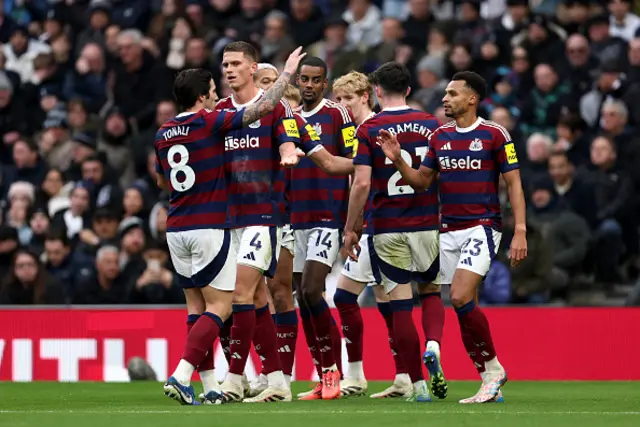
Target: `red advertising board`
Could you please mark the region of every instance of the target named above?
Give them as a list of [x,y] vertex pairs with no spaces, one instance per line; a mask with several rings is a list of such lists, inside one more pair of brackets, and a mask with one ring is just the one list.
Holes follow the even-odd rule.
[[[26,310],[0,310],[0,380],[7,381],[51,380],[56,381],[127,381],[126,361],[135,356],[144,357],[155,370],[159,380],[164,380],[180,358],[186,331],[184,310],[169,309],[127,310],[121,309],[89,310]],[[640,380],[640,364],[636,361],[640,350],[640,309],[580,308],[494,308],[486,310],[500,359],[512,380]],[[375,308],[362,309],[365,326],[364,349],[364,368],[369,380],[389,380],[394,374],[392,359],[386,341],[387,333],[382,319]],[[476,379],[477,375],[462,346],[456,316],[452,310],[447,310],[443,347],[443,361],[445,372],[450,379]],[[295,379],[311,380],[314,370],[301,333],[296,356]],[[216,375],[221,378],[226,370],[226,363],[216,343]],[[258,357],[254,356],[247,375],[252,376],[259,365]],[[419,309],[414,309],[416,325],[421,325]]]

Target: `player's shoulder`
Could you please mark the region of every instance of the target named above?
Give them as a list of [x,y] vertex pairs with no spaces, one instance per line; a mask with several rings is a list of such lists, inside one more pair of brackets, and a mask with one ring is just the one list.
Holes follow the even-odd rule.
[[294,119],[295,119],[299,126],[302,126],[306,124],[307,122],[307,120],[299,113],[301,112],[294,111],[293,114]]
[[216,109],[228,109],[233,108],[233,101],[231,96],[230,96],[220,99],[216,105]]
[[284,99],[280,99],[279,103],[275,105],[274,112],[275,116],[285,115],[288,117],[293,117],[293,110],[288,102]]
[[489,130],[493,135],[504,139],[505,142],[511,141],[511,137],[508,130],[504,127],[493,121],[489,120],[483,120],[479,127]]
[[343,124],[350,123],[348,122],[353,122],[353,117],[350,111],[344,106],[328,99],[325,99],[324,108],[326,108],[329,113],[334,117],[341,119]]
[[456,125],[455,121],[451,121],[446,123],[439,126],[439,127],[434,130],[433,134],[438,134],[451,132],[456,130]]

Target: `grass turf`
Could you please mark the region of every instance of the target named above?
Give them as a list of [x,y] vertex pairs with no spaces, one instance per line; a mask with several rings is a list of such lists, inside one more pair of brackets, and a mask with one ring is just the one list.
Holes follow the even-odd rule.
[[[408,403],[398,399],[376,400],[365,397],[342,399],[338,401],[326,401],[255,404],[233,404],[218,406],[183,407],[163,395],[161,383],[151,382],[119,383],[0,383],[0,426],[14,427],[23,426],[155,427],[183,425],[196,426],[201,425],[275,427],[286,426],[379,426],[400,425],[404,427],[415,426],[460,426],[539,427],[640,426],[640,382],[511,382],[504,388],[505,404],[460,405],[457,400],[474,395],[479,384],[474,382],[455,382],[450,384],[448,399],[428,403]],[[309,389],[309,383],[293,383],[294,394]],[[370,393],[381,390],[389,384],[383,383],[370,383]]]

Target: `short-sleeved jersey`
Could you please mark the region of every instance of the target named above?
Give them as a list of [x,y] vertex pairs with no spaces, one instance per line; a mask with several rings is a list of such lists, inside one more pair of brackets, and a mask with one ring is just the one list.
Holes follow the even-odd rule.
[[418,168],[428,149],[428,138],[439,124],[433,115],[405,107],[385,109],[374,117],[363,123],[358,129],[357,135],[358,143],[358,152],[353,165],[364,165],[372,167],[371,204],[371,218],[374,234],[396,232],[410,232],[439,229],[437,184],[435,183],[425,192],[416,193],[411,187],[403,181],[401,175],[386,156],[377,142],[379,131],[384,129],[396,135],[401,147],[401,154],[404,160],[414,168]]
[[[344,225],[348,206],[349,188],[349,176],[330,176],[316,166],[310,158],[304,156],[296,167],[292,169],[292,175],[290,196],[291,212],[291,223],[293,229],[306,229],[321,227],[341,229]],[[303,111],[302,114],[319,139],[322,146],[335,156],[351,157],[355,140],[355,126],[351,113],[343,106],[324,98],[314,110],[307,112]]]
[[[280,226],[284,223],[279,211],[279,206],[284,198],[285,182],[284,170],[280,166],[279,146],[287,141],[298,145],[299,133],[291,108],[287,102],[281,101],[272,112],[246,127],[229,132],[225,138],[225,159],[229,174],[229,201],[232,223],[234,228],[256,225],[273,226]],[[218,102],[217,107],[237,111],[242,110],[247,106],[257,102],[263,95],[262,89],[256,97],[246,104],[237,104],[232,95]]]
[[226,134],[232,130],[241,128],[243,112],[220,110],[211,111],[204,109],[196,113],[183,113],[163,124],[157,132],[154,145],[156,157],[156,172],[163,175],[170,189],[170,206],[167,219],[167,232],[173,232],[200,229],[221,229],[230,227],[227,201],[228,197],[224,155],[225,146],[224,139]]
[[507,129],[493,122],[480,118],[469,128],[458,128],[454,122],[442,126],[436,130],[430,139],[430,148],[422,165],[440,172],[439,187],[441,206],[441,232],[470,228],[479,225],[489,226],[499,231],[501,227],[501,212],[498,194],[500,174],[508,172],[519,168],[515,148]]

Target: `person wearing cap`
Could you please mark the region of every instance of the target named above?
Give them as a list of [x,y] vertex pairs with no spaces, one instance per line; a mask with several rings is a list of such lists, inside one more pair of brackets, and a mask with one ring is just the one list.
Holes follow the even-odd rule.
[[49,166],[65,170],[70,166],[71,162],[74,144],[69,135],[67,120],[67,111],[63,108],[55,108],[48,112],[43,125],[44,131],[40,137],[39,144],[40,152]]
[[72,154],[70,164],[65,171],[68,180],[73,181],[78,181],[82,179],[82,171],[81,166],[83,161],[90,157],[96,155],[97,147],[96,135],[91,132],[77,132],[71,135],[72,147]]
[[130,217],[122,220],[118,227],[118,234],[120,238],[120,267],[122,276],[128,278],[137,277],[145,268],[145,263],[142,256],[147,240],[144,230],[144,223],[139,217]]
[[625,56],[626,52],[626,44],[625,40],[611,34],[610,27],[610,22],[608,14],[604,13],[593,17],[587,22],[587,33],[590,43],[591,52],[598,58],[601,64],[604,64],[611,61],[617,61]]

